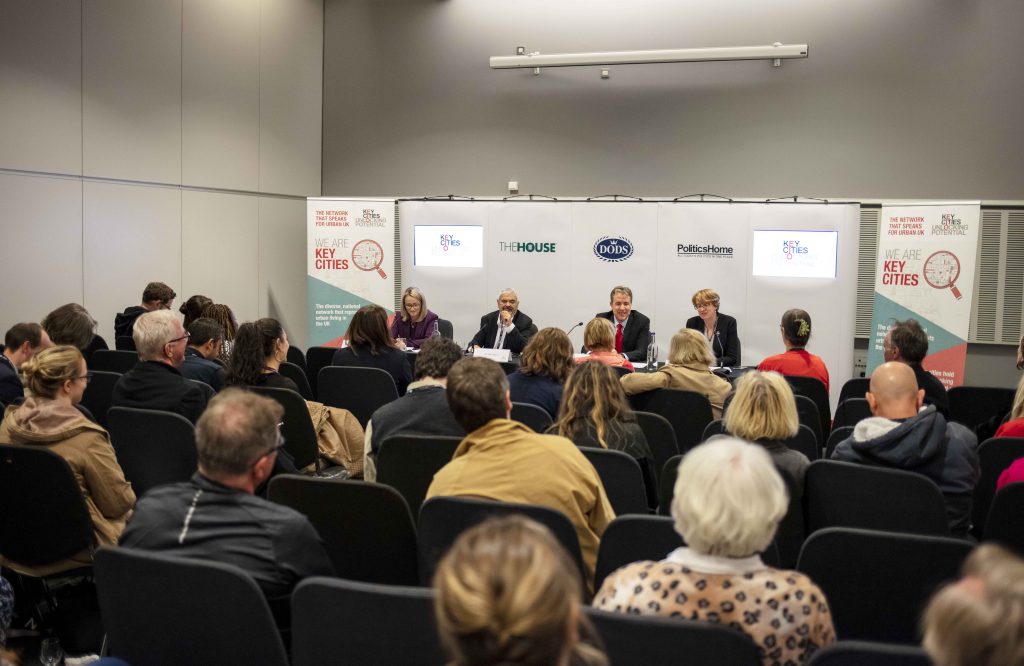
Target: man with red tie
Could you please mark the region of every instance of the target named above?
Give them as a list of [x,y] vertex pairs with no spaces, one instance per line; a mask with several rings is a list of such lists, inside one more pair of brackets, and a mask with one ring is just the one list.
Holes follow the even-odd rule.
[[639,312],[632,309],[632,292],[630,288],[625,286],[616,286],[611,290],[610,299],[611,311],[594,315],[610,320],[615,330],[614,347],[616,352],[632,362],[645,362],[650,334],[650,319]]

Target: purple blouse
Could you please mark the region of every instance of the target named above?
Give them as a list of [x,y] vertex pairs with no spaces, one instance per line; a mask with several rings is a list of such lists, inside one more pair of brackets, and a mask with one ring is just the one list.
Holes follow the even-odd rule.
[[436,314],[428,310],[425,317],[419,322],[403,321],[400,313],[396,313],[391,326],[390,332],[393,338],[402,338],[406,341],[406,345],[411,348],[419,348],[425,340],[433,335],[438,319]]

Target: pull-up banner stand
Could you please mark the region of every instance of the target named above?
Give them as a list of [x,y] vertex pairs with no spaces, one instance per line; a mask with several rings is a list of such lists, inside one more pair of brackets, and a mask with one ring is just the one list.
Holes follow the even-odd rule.
[[931,202],[883,206],[880,224],[871,338],[868,361],[869,373],[884,362],[883,341],[896,320],[916,319],[928,335],[929,347],[923,366],[937,377],[947,389],[963,384],[977,258],[980,202]]

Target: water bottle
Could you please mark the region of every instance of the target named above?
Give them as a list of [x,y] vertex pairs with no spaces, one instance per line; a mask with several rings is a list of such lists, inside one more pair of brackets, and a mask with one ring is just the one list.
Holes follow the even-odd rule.
[[439,324],[437,320],[435,319],[430,337],[435,337],[440,335],[439,330]]
[[658,358],[659,351],[656,342],[655,332],[651,330],[650,334],[649,343],[647,347],[647,353],[646,362],[648,369],[653,370],[655,368]]

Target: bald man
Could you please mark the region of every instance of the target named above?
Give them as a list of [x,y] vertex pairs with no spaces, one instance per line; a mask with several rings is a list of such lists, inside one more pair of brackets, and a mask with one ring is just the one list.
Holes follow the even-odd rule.
[[881,365],[871,376],[870,389],[866,396],[873,416],[858,423],[851,436],[837,445],[831,459],[916,472],[928,477],[937,484],[944,497],[951,534],[958,537],[966,537],[970,524],[972,494],[979,476],[979,467],[976,436],[961,424],[949,422],[931,406],[922,408],[925,390],[919,389],[914,371],[906,364],[894,361]]

